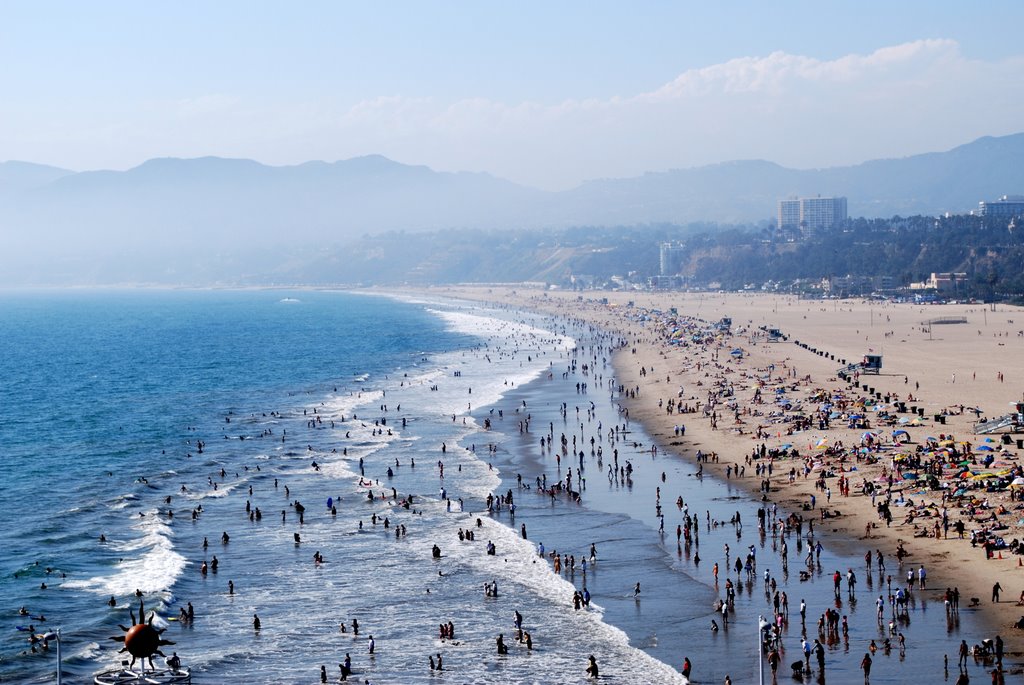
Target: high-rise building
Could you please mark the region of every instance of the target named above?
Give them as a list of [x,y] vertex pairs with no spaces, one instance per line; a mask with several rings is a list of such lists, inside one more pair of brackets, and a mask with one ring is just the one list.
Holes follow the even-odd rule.
[[998,200],[990,202],[983,201],[979,202],[979,211],[980,215],[985,216],[1003,218],[1010,218],[1018,216],[1024,216],[1024,196],[1020,195],[1004,195]]
[[799,227],[800,223],[800,200],[793,197],[792,199],[782,200],[778,202],[778,227],[781,229],[795,229]]
[[659,262],[659,270],[660,276],[673,276],[679,273],[685,254],[685,247],[680,243],[667,242],[660,245]]
[[780,229],[791,228],[798,228],[805,237],[819,230],[830,228],[845,221],[847,217],[847,199],[843,197],[825,197],[820,197],[780,200],[778,206],[778,224]]

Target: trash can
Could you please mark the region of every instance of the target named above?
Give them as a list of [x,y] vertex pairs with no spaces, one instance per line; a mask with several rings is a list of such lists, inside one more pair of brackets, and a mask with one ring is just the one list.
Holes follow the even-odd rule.
[[1024,449],[1024,439],[1017,439],[1016,441],[1016,445],[1018,449]]
[[921,417],[923,418],[925,411],[926,410],[922,407],[920,407],[917,412],[919,417]]

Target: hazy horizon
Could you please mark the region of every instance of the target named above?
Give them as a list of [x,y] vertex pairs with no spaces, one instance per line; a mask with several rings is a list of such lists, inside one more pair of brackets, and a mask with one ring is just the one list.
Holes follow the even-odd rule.
[[625,7],[612,3],[524,4],[513,7],[401,3],[378,7],[314,3],[292,8],[268,3],[81,4],[6,3],[0,10],[0,57],[13,68],[0,75],[6,105],[0,117],[0,157],[76,170],[129,169],[151,158],[212,156],[252,159],[273,167],[375,154],[441,171],[482,171],[534,188],[559,191],[591,179],[618,178],[742,159],[763,159],[794,169],[824,168],[945,150],[975,139],[1019,132],[1024,53],[1014,39],[1024,7],[1007,1],[979,8],[951,2],[861,3],[846,8],[798,2],[766,7],[751,2],[711,7],[650,2]]

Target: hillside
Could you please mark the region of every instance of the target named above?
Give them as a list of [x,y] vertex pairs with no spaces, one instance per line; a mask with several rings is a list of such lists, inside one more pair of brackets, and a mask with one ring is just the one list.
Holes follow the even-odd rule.
[[[2,283],[77,283],[138,281],[139,272],[155,280],[188,283],[231,282],[271,271],[303,280],[303,270],[294,255],[312,253],[310,269],[323,251],[387,233],[406,236],[459,228],[471,247],[477,239],[472,231],[556,230],[575,226],[604,227],[709,222],[751,224],[772,218],[778,199],[792,195],[846,195],[851,216],[886,217],[961,212],[976,208],[978,201],[1024,190],[1024,133],[997,138],[984,138],[948,151],[827,169],[793,170],[766,161],[738,161],[623,179],[592,180],[566,192],[543,192],[480,173],[449,173],[399,163],[377,156],[276,167],[236,158],[154,159],[129,170],[76,172],[18,162],[0,163],[0,244],[10,258]],[[419,264],[417,273],[460,272],[453,253]],[[532,259],[557,271],[558,254],[533,254]],[[428,256],[432,245],[427,243],[416,257]],[[346,264],[347,271],[357,272],[362,265]]]

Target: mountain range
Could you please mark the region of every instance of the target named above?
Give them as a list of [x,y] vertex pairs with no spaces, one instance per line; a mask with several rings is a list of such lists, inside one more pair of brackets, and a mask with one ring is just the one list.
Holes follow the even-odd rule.
[[567,191],[549,192],[520,185],[483,173],[443,173],[373,155],[330,163],[317,161],[291,166],[268,166],[252,160],[209,157],[189,159],[157,158],[125,171],[73,171],[23,162],[0,162],[0,245],[9,258],[0,282],[46,282],[42,269],[60,282],[63,268],[79,272],[89,264],[93,279],[124,264],[145,265],[158,275],[171,255],[181,263],[243,259],[248,252],[300,246],[307,251],[386,233],[470,229],[504,230],[708,221],[730,224],[763,222],[774,216],[777,200],[791,196],[846,195],[851,216],[882,217],[965,212],[1002,195],[1024,192],[1024,132],[1008,136],[983,138],[950,150],[834,168],[798,170],[759,160],[737,161],[626,178],[591,180]]

